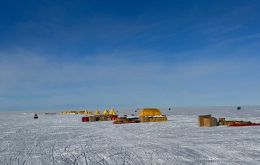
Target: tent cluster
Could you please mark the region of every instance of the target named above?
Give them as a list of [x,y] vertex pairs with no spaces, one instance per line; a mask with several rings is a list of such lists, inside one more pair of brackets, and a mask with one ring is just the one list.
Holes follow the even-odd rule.
[[106,109],[101,113],[100,114],[99,110],[96,110],[94,114],[88,115],[87,115],[84,117],[82,117],[82,122],[86,122],[101,121],[109,121],[118,119],[118,116],[115,110],[116,109],[112,109],[108,110]]
[[95,111],[95,115],[102,115],[106,116],[113,115],[117,115],[116,110],[115,112],[115,108],[114,110],[113,108],[109,110],[105,109],[102,113],[98,112],[100,111],[98,110]]
[[109,110],[105,109],[102,113],[98,110],[97,110],[93,113],[91,115],[87,115],[83,117],[82,118],[82,122],[104,121],[109,121],[113,120],[114,122],[112,123],[117,124],[133,123],[146,122],[154,122],[167,121],[167,117],[164,115],[162,115],[160,109],[154,108],[144,108],[139,112],[139,116],[128,116],[126,115],[122,117],[118,117],[118,115],[115,110],[116,109],[111,109]]

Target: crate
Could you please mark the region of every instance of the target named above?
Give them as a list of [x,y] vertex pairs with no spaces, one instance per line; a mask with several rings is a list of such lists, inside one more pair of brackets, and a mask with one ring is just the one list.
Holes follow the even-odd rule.
[[201,115],[201,117],[200,115],[198,119],[199,123],[199,126],[202,127],[210,127],[217,126],[218,124],[218,120],[210,115]]
[[96,121],[96,116],[88,116],[90,122],[92,122]]

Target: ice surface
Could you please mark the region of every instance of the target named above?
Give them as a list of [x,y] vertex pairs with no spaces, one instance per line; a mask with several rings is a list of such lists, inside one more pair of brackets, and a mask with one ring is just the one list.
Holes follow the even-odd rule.
[[94,164],[105,165],[116,164],[148,165],[155,164],[172,165],[177,164],[181,165],[214,164],[243,164],[247,165],[251,164],[260,165],[260,127],[238,127],[234,128],[221,126],[212,128],[199,128],[197,118],[199,114],[211,114],[216,117],[226,117],[227,119],[248,120],[260,122],[260,111],[255,108],[245,109],[238,111],[233,108],[216,108],[182,108],[175,110],[168,111],[164,108],[163,112],[170,114],[168,122],[154,123],[143,123],[115,125],[110,121],[106,122],[100,122],[82,123],[80,115],[50,115],[38,114],[39,120],[33,120],[34,113],[0,113],[0,164],[13,165],[26,164],[35,165],[62,164],[66,165],[73,164],[85,164],[89,165]]

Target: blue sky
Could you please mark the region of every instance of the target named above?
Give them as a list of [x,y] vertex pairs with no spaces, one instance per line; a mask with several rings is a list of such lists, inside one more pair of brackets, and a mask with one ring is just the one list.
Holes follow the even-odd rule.
[[210,1],[206,0],[136,1],[96,1],[92,0],[58,1],[34,0],[22,1],[1,1],[0,12],[0,111],[29,110],[52,110],[72,108],[103,108],[107,107],[132,108],[147,106],[157,107],[178,106],[240,105],[259,105],[260,93],[260,41],[260,0],[222,0]]

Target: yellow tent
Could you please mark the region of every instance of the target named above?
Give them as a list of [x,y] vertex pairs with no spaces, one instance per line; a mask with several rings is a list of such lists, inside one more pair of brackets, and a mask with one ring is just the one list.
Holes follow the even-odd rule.
[[109,111],[109,115],[117,115],[114,109],[112,109]]
[[100,115],[100,111],[99,113],[98,108],[95,112],[95,115]]
[[160,109],[154,108],[146,108],[142,109],[139,113],[140,118],[141,117],[144,116],[158,116],[162,115],[160,111]]
[[108,115],[109,114],[108,110],[105,109],[103,112],[103,115]]

